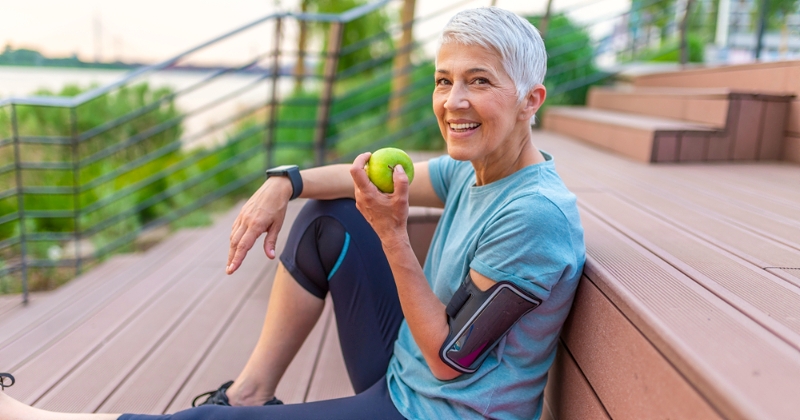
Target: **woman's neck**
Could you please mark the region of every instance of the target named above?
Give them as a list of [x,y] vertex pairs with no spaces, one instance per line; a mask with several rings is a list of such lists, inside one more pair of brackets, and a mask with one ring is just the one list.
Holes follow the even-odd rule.
[[476,160],[471,162],[475,170],[477,186],[486,185],[506,177],[525,167],[546,161],[541,153],[532,141],[532,133],[529,128],[527,133],[518,141],[501,150],[495,155],[488,156],[480,160]]

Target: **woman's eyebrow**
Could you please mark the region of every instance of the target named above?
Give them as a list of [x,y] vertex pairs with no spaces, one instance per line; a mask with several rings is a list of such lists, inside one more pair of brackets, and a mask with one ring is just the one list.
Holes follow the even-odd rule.
[[[466,71],[467,74],[482,73],[493,73],[489,70],[484,68],[473,68]],[[450,74],[450,71],[445,69],[438,69],[437,68],[436,73],[446,74]]]

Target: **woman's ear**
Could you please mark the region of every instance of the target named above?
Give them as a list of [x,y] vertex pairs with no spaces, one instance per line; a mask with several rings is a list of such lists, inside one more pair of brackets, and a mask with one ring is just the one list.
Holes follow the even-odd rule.
[[546,96],[546,88],[541,84],[537,84],[530,90],[523,100],[523,105],[520,111],[519,119],[525,121],[529,121],[542,105],[544,103]]

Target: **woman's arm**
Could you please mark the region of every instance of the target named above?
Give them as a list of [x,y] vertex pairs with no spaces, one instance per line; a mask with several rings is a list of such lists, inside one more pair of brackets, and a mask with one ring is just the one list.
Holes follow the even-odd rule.
[[[457,377],[461,374],[448,366],[439,358],[438,352],[449,331],[444,305],[432,291],[427,281],[411,247],[406,226],[408,213],[409,193],[408,179],[399,164],[396,168],[394,175],[395,191],[391,194],[383,194],[369,181],[362,168],[369,158],[369,154],[365,153],[357,157],[350,171],[356,187],[355,191],[356,205],[378,235],[395,279],[402,310],[413,336],[434,376],[441,380],[449,380]],[[430,179],[426,172],[426,181],[430,186]]]
[[[226,273],[231,274],[237,270],[261,233],[267,232],[264,244],[264,251],[269,259],[275,258],[275,246],[279,232],[284,222],[287,205],[292,194],[292,185],[287,177],[271,177],[253,194],[243,207],[233,225],[230,240],[230,245]],[[325,199],[354,198],[354,184],[349,172],[351,164],[336,164],[302,170],[301,175],[303,182],[303,190],[300,198]],[[410,199],[414,205],[423,206],[442,207],[443,204],[433,189],[428,170],[428,161],[415,164],[415,181],[409,191]]]

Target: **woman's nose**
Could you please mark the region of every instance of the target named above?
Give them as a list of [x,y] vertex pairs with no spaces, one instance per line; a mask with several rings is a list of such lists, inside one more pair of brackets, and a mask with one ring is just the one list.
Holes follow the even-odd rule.
[[466,90],[459,84],[455,84],[451,89],[447,98],[444,105],[446,109],[451,110],[464,109],[469,107],[469,102]]

